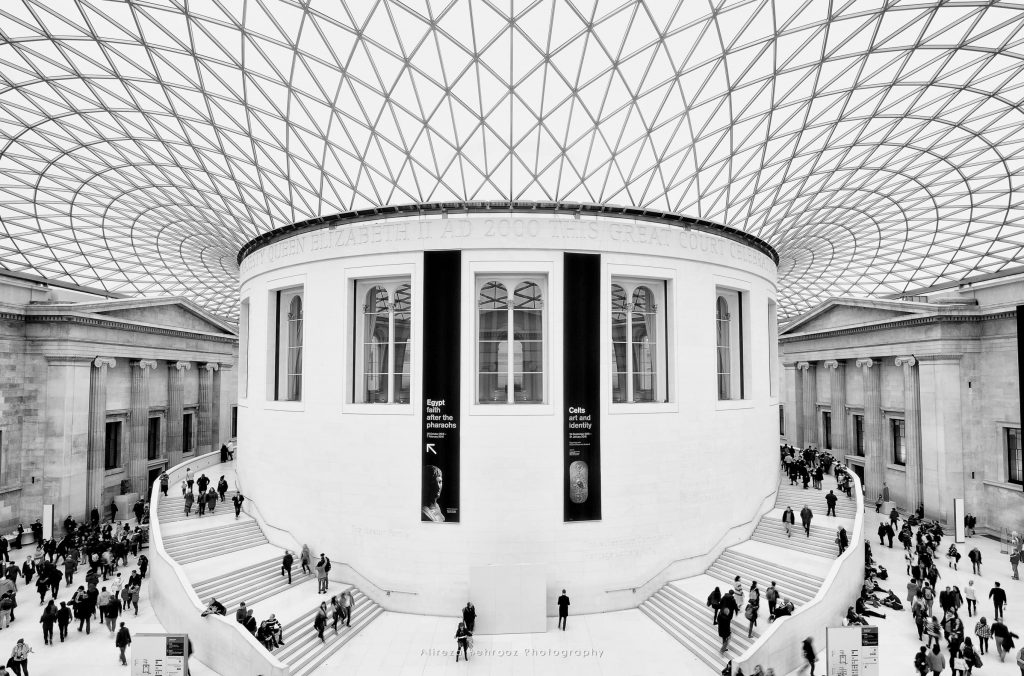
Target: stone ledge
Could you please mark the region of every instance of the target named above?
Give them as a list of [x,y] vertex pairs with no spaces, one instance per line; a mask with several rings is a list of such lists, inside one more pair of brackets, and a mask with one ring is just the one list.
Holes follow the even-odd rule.
[[1024,488],[1019,484],[989,480],[981,480],[984,485],[1007,490],[1011,490],[1017,493],[1024,493]]

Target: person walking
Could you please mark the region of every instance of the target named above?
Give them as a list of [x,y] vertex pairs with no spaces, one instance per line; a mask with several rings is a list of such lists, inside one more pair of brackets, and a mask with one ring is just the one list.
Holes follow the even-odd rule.
[[813,644],[812,637],[806,637],[802,643],[802,653],[805,660],[807,661],[809,669],[809,676],[814,676],[815,666],[817,660]]
[[128,663],[126,657],[125,650],[132,643],[130,633],[124,622],[121,622],[115,640],[115,645],[119,650],[119,658],[122,665],[127,666]]
[[235,512],[236,519],[239,518],[243,503],[245,499],[241,492],[232,497],[232,500]]
[[749,589],[749,598],[746,611],[746,617],[749,621],[748,634],[748,638],[753,638],[753,629],[757,624],[757,618],[759,610],[760,596],[760,591],[757,584],[757,581],[753,581]]
[[207,509],[211,514],[215,512],[215,510],[218,500],[218,496],[215,488],[211,487],[207,492],[205,497],[207,505]]
[[775,580],[772,581],[769,587],[765,591],[765,597],[768,604],[769,618],[774,617],[779,595]]
[[355,605],[354,597],[351,592],[351,588],[341,593],[341,598],[340,600],[344,614],[346,627],[350,627]]
[[944,655],[942,655],[938,641],[932,647],[931,652],[927,653],[925,659],[928,669],[936,676],[937,676],[945,669],[946,663]]
[[469,661],[468,652],[472,635],[472,632],[466,627],[465,622],[460,622],[455,633],[455,638],[457,642],[456,661],[458,663],[460,651],[464,654],[466,661]]
[[982,656],[988,653],[988,644],[991,633],[991,627],[988,625],[985,617],[981,617],[975,627],[975,634],[979,640],[978,651]]
[[14,672],[18,676],[29,676],[28,663],[28,655],[33,652],[32,647],[25,643],[24,638],[19,638],[13,649],[7,664]]
[[719,609],[717,622],[718,624],[718,634],[722,641],[720,652],[725,654],[728,650],[732,631],[731,626],[732,617],[734,610],[723,602]]
[[722,595],[719,587],[716,587],[709,595],[707,599],[707,606],[713,608],[713,614],[712,625],[717,625],[719,611],[722,600]]
[[1000,620],[1003,616],[1003,608],[1006,602],[1006,592],[1001,588],[1000,583],[996,581],[993,588],[990,591],[989,596],[992,600],[994,608],[994,620]]
[[472,633],[475,629],[475,620],[477,616],[476,610],[472,603],[469,600],[466,605],[462,610],[462,617],[467,629]]
[[965,588],[964,593],[969,617],[971,617],[977,612],[976,603],[977,605],[976,592],[974,585],[974,580],[969,580],[968,584]]
[[1014,549],[1011,553],[1009,558],[1012,570],[1012,580],[1019,580],[1018,568],[1021,556],[1021,553],[1019,549]]
[[308,545],[304,544],[300,553],[300,562],[302,571],[307,575],[312,572],[310,568],[311,554]]
[[166,472],[162,472],[159,478],[159,483],[161,492],[164,497],[166,497],[168,492],[169,484],[169,476]]
[[287,575],[289,586],[292,582],[292,577],[291,572],[294,559],[290,551],[291,550],[286,550],[282,560],[281,576]]
[[782,520],[787,537],[791,537],[792,528],[795,524],[795,518],[793,510],[788,505],[782,514]]
[[973,547],[968,553],[968,557],[972,564],[972,572],[976,575],[981,575],[981,569],[982,557],[981,553],[977,547]]
[[224,475],[221,475],[217,487],[217,492],[219,496],[221,503],[225,501],[226,492],[228,491],[228,484],[226,480]]
[[326,627],[328,614],[325,602],[322,602],[314,620],[314,628],[317,632],[317,635],[321,642],[325,642],[324,635],[324,631]]
[[195,498],[195,501],[197,509],[197,516],[201,517],[205,514],[207,506],[206,494],[201,485],[199,487],[199,491]]
[[51,599],[44,609],[39,622],[43,625],[44,646],[45,644],[53,645],[53,629],[57,619],[57,610],[52,599]]
[[185,474],[185,481],[187,485],[190,493],[192,490],[192,488],[195,481],[194,477],[194,473],[189,466],[188,468],[187,466]]
[[801,521],[807,537],[809,538],[810,527],[813,514],[809,506],[805,504],[803,508],[800,513],[801,517]]
[[836,517],[835,509],[838,499],[831,489],[827,495],[826,493],[825,499],[827,506],[826,517],[831,516]]
[[191,512],[192,507],[195,501],[195,496],[190,489],[184,496],[184,512],[186,517],[189,517]]
[[563,589],[561,595],[557,598],[558,612],[558,627],[565,631],[567,622],[568,610],[570,603],[569,597],[565,594],[567,590]]
[[841,556],[848,547],[849,543],[848,534],[843,526],[839,526],[837,533],[836,542],[839,549],[839,556]]
[[57,611],[57,622],[59,637],[61,642],[64,642],[67,637],[68,629],[72,619],[72,612],[65,602],[61,602],[60,607]]

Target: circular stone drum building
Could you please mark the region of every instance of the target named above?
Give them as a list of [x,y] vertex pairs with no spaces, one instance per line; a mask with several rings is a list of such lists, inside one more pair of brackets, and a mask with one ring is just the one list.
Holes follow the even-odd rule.
[[455,615],[486,570],[507,571],[523,564],[543,581],[550,610],[561,588],[570,588],[574,613],[629,607],[641,602],[632,589],[676,571],[701,571],[713,553],[742,536],[777,485],[778,406],[775,302],[777,255],[755,237],[717,225],[653,211],[572,204],[456,203],[373,209],[300,223],[260,236],[240,251],[239,480],[265,519],[333,559],[340,578],[351,579],[391,610]]

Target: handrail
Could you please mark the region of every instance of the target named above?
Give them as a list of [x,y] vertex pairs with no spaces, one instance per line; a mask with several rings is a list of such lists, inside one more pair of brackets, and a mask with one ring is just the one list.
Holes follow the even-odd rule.
[[756,511],[754,517],[742,523],[731,526],[707,551],[697,554],[675,560],[667,564],[655,574],[641,584],[630,587],[624,587],[605,590],[605,593],[614,593],[626,591],[631,591],[636,594],[636,590],[644,587],[662,575],[670,568],[679,563],[706,556],[713,551],[735,530],[748,525],[753,522],[762,518],[767,511],[761,513],[761,507],[763,507],[765,501],[774,496],[778,490],[776,486],[773,490],[762,498]]
[[[790,627],[802,625],[800,620],[809,615],[820,615],[822,601],[835,597],[833,586],[840,577],[840,573],[847,569],[860,571],[860,578],[855,585],[859,588],[863,580],[864,540],[864,500],[861,482],[855,472],[847,470],[852,480],[857,510],[852,533],[850,537],[850,547],[832,563],[826,576],[814,597],[790,616],[772,623],[735,661],[737,667],[753,670],[755,662],[765,663],[765,659],[758,659],[758,653],[767,654],[769,640],[777,633],[784,631],[791,633]],[[778,673],[788,673],[798,666],[797,661],[792,659],[793,652],[791,642],[786,642],[786,648],[782,654],[788,655],[789,661],[781,665],[777,663],[773,665]],[[826,626],[821,617],[813,618],[810,620],[812,627],[819,628]],[[804,637],[815,630],[803,626],[797,633]],[[852,578],[843,576],[843,582],[847,584],[851,583]],[[848,603],[844,598],[840,604],[845,607]]]
[[[380,591],[384,592],[385,596],[389,596],[393,593],[412,595],[418,595],[419,592],[395,589],[388,589],[379,585],[350,564],[343,562],[331,562],[337,565],[346,566],[361,578]],[[296,542],[290,531],[274,524],[267,520],[260,510],[258,521],[272,529],[285,533]],[[243,505],[243,511],[246,503],[251,503],[258,508],[259,502],[245,494],[241,489],[241,483],[236,472],[235,484],[237,492],[245,496],[245,502]],[[250,516],[256,517],[250,513]]]

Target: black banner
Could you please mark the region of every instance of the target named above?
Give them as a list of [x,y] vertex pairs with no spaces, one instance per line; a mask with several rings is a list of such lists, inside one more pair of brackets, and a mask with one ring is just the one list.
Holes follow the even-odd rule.
[[565,253],[564,260],[564,366],[564,521],[601,520],[600,427],[600,410],[601,260],[600,255]]
[[460,323],[461,251],[426,251],[424,255],[424,285],[422,297],[423,337],[422,393],[423,413],[421,448],[423,479],[421,497],[421,521],[458,523],[460,519]]

